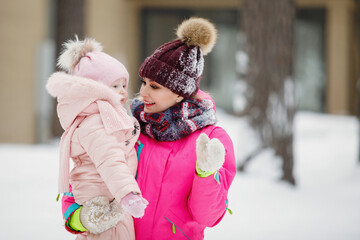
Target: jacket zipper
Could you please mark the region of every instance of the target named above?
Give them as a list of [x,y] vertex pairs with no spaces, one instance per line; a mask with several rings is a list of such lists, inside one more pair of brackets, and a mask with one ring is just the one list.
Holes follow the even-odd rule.
[[176,231],[175,228],[177,228],[187,239],[191,240],[183,231],[170,220],[166,217],[164,218],[172,224],[172,230],[175,235]]

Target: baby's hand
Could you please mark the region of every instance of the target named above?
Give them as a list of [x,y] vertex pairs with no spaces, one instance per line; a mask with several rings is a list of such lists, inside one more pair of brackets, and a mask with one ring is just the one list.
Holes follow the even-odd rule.
[[123,198],[122,199],[120,203],[123,209],[129,213],[131,215],[136,218],[140,218],[140,217],[144,216],[144,212],[149,202],[140,195],[135,193],[129,193]]
[[115,201],[109,204],[109,200],[105,197],[99,196],[85,202],[80,212],[80,219],[81,223],[90,233],[97,234],[101,233],[111,228],[116,226],[118,222],[124,218],[125,214],[123,210],[117,206],[119,204]]

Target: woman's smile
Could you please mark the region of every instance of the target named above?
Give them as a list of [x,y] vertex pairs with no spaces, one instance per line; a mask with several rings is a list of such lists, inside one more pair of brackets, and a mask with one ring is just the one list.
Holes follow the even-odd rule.
[[146,108],[149,108],[151,107],[156,103],[148,101],[144,100],[144,104]]

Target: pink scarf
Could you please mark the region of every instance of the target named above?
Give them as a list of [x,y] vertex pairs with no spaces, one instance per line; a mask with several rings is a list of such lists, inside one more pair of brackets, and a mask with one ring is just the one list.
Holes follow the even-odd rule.
[[103,122],[105,130],[107,134],[111,134],[116,131],[128,129],[132,129],[134,126],[133,121],[124,108],[120,107],[115,108],[108,102],[99,100],[91,104],[80,113],[75,119],[71,125],[63,134],[61,138],[60,145],[60,155],[59,178],[59,192],[61,193],[69,191],[69,183],[70,175],[69,171],[70,165],[69,158],[70,160],[71,146],[71,140],[75,130],[87,116],[97,113],[100,113],[101,118]]

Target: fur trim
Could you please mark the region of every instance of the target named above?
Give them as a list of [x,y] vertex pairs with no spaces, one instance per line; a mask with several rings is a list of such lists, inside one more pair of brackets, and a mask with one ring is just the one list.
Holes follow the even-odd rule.
[[217,31],[215,27],[211,22],[206,19],[193,17],[183,22],[178,26],[176,34],[177,34],[178,38],[189,46],[198,46],[201,48],[203,55],[210,53],[215,44],[217,37]]
[[117,108],[121,106],[122,95],[118,94],[109,87],[99,82],[97,82],[91,79],[75,76],[61,72],[55,72],[49,79],[47,83],[46,88],[50,95],[57,98],[58,102],[57,109],[60,122],[63,129],[68,129],[79,114],[88,106],[92,103],[100,100],[109,102],[113,107]]
[[222,143],[216,138],[214,138],[210,140],[208,136],[204,133],[201,133],[197,139],[196,144],[197,162],[198,166],[202,171],[207,172],[214,172],[220,169],[222,166],[225,160],[225,149]]
[[82,41],[79,40],[77,36],[75,36],[75,40],[69,40],[63,44],[63,48],[64,48],[58,60],[57,64],[59,68],[69,73],[71,73],[82,57],[87,56],[85,55],[89,52],[99,51],[102,51],[103,48],[100,43],[91,38],[87,38]]
[[119,104],[123,96],[116,93],[109,87],[104,84],[95,81],[87,78],[75,76],[61,72],[54,72],[49,79],[46,85],[46,88],[49,94],[53,97],[62,97],[66,96],[68,100],[69,99],[75,99],[73,100],[80,99],[87,97],[97,100],[97,99],[106,100],[114,104],[115,105]]

